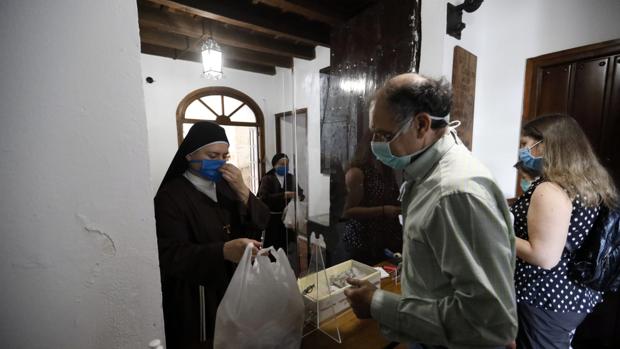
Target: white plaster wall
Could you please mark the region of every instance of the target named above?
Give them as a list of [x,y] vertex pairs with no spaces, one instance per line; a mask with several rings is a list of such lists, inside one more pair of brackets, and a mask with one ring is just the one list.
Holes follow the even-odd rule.
[[[522,107],[526,59],[544,54],[603,41],[620,38],[620,0],[524,0],[520,1],[494,0],[485,1],[475,13],[464,13],[463,19],[467,26],[460,41],[445,35],[446,1],[423,1],[422,19],[423,27],[421,72],[432,76],[445,75],[450,82],[451,77],[453,48],[457,44],[478,56],[476,87],[475,116],[473,135],[473,153],[490,168],[505,195],[511,198],[515,193],[516,173],[511,166],[516,162]],[[443,44],[443,59],[436,59],[431,52],[441,52]],[[457,5],[463,1],[452,0]]]
[[[291,97],[287,98],[288,106],[283,102],[287,93],[292,96],[292,92],[284,90],[281,85],[292,79],[291,69],[278,69],[275,76],[224,68],[224,74],[221,80],[208,80],[200,76],[202,66],[198,63],[178,60],[143,54],[141,56],[144,92],[148,123],[148,133],[150,150],[151,175],[153,195],[157,190],[178,147],[176,132],[176,111],[179,103],[185,96],[194,90],[210,86],[224,86],[236,89],[250,96],[260,107],[265,119],[265,140],[267,169],[271,169],[271,159],[275,152],[275,114],[288,110],[292,110]],[[145,82],[147,76],[151,77],[156,81],[151,84]]]
[[118,0],[98,1],[16,1],[0,1],[0,74],[2,81],[0,92],[0,235],[0,343],[5,348],[145,348],[152,338],[163,338],[160,283],[149,174],[146,121],[141,84],[137,11],[135,2]]

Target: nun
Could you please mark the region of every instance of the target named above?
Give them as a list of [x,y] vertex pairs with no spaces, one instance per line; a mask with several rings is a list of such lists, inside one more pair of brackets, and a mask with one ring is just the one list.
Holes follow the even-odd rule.
[[154,200],[157,238],[161,276],[166,343],[167,349],[188,348],[211,348],[213,344],[214,328],[217,309],[238,263],[247,245],[252,244],[255,250],[261,246],[258,240],[269,219],[269,208],[253,194],[244,183],[240,169],[227,162],[229,155],[229,144],[224,128],[212,122],[197,122],[192,126],[173,159]]
[[[283,153],[276,153],[272,159],[272,169],[265,174],[262,179],[259,187],[258,194],[259,198],[269,207],[271,215],[269,221],[266,231],[265,242],[265,246],[272,246],[275,248],[282,248],[288,251],[288,245],[292,243],[296,244],[296,232],[286,228],[284,224],[282,215],[284,210],[287,205],[295,196],[295,178],[289,171],[289,160],[287,155]],[[297,187],[299,200],[303,201],[305,197],[301,188]]]

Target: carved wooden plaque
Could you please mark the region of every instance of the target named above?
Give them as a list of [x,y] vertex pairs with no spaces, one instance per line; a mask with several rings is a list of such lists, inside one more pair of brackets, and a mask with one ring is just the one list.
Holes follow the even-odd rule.
[[472,150],[472,138],[474,119],[474,110],[476,77],[477,57],[473,54],[459,46],[454,47],[453,61],[452,80],[453,101],[451,113],[451,120],[457,120],[461,121],[461,125],[457,130],[460,138],[468,149]]

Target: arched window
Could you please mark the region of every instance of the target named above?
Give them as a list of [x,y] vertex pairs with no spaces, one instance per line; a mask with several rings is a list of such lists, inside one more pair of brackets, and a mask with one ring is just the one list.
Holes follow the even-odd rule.
[[179,145],[192,125],[196,122],[204,120],[214,121],[223,127],[226,131],[230,144],[231,163],[238,167],[242,171],[244,179],[249,188],[256,194],[260,178],[264,171],[264,120],[262,112],[256,103],[247,95],[237,90],[226,87],[208,87],[192,91],[181,101],[177,109],[177,132]]

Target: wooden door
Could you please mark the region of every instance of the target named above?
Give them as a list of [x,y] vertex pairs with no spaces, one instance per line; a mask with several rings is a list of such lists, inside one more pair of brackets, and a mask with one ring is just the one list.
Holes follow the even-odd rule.
[[[533,58],[527,59],[523,123],[539,116],[552,113],[565,113],[574,117],[582,128],[593,146],[595,152],[612,175],[620,189],[620,136],[620,66],[620,39],[553,53]],[[517,184],[517,194],[522,194]]]
[[[576,48],[529,59],[527,60],[523,123],[542,115],[553,113],[566,113],[574,117],[584,131],[593,146],[595,152],[603,164],[610,172],[620,189],[620,39],[608,42]],[[620,293],[606,293],[604,302],[598,305],[577,330],[573,343],[573,348],[620,348]],[[517,192],[521,193],[517,184]]]
[[553,113],[566,113],[568,110],[568,104],[570,88],[571,68],[572,64],[562,64],[543,68],[537,77],[540,85],[540,92],[537,98],[535,115],[543,115]]
[[580,125],[588,138],[597,154],[602,155],[600,146],[602,131],[602,125],[605,114],[605,91],[610,57],[598,57],[573,63],[574,73],[572,95],[569,101],[570,105],[568,114],[574,117]]
[[609,69],[613,72],[610,74],[612,78],[611,82],[608,82],[610,94],[607,118],[603,127],[604,131],[601,137],[602,146],[601,155],[602,162],[610,171],[614,177],[616,183],[616,187],[620,189],[620,55],[614,56]]

